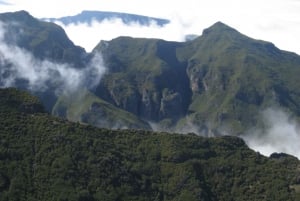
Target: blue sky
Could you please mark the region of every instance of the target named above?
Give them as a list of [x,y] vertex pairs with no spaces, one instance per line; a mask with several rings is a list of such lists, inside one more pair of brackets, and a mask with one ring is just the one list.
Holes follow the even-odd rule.
[[[100,39],[108,40],[119,35],[131,35],[137,37],[157,37],[162,36],[163,39],[181,41],[184,34],[201,34],[203,29],[210,26],[217,21],[221,21],[235,28],[241,32],[253,38],[265,40],[272,42],[281,49],[292,51],[300,54],[300,0],[265,0],[261,1],[257,0],[194,0],[176,1],[166,0],[162,1],[136,0],[90,0],[86,1],[80,0],[50,0],[0,0],[0,12],[4,12],[20,10],[27,10],[34,16],[39,18],[44,17],[59,17],[77,14],[83,10],[96,10],[125,12],[150,16],[167,18],[172,20],[173,24],[164,30],[156,27],[151,27],[154,29],[143,30],[136,26],[131,29],[117,22],[107,22],[105,26],[97,24],[93,27],[87,27],[83,25],[67,27],[64,27],[67,33],[73,41],[89,50],[98,43]],[[87,33],[88,41],[80,41],[83,33]],[[109,33],[102,34],[95,34],[102,32],[103,28],[107,28]],[[80,35],[76,35],[76,32],[84,29],[86,31],[80,31]]]

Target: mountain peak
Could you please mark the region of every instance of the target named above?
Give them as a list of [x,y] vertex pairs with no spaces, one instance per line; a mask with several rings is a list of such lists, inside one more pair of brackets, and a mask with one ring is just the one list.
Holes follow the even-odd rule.
[[30,13],[24,10],[19,10],[21,11],[16,11],[11,13],[14,14],[18,16],[32,16],[29,14]]
[[212,32],[222,33],[226,32],[239,33],[238,31],[231,27],[227,25],[220,21],[217,22],[208,28],[206,29],[204,29],[203,34],[204,35],[208,34]]
[[28,24],[33,23],[37,23],[37,20],[31,15],[27,11],[21,10],[22,11],[10,12],[0,14],[0,20],[4,22],[10,22],[12,21],[21,22],[28,25]]

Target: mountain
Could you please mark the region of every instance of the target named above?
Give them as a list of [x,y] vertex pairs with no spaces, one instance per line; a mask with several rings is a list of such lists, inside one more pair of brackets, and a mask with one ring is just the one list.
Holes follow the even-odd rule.
[[[21,11],[17,12],[0,14],[0,20],[4,29],[2,43],[5,43],[4,47],[0,48],[0,86],[8,80],[15,79],[15,87],[31,91],[40,98],[49,112],[53,111],[53,114],[60,115],[75,121],[80,121],[103,127],[124,128],[136,128],[150,130],[149,124],[141,120],[135,116],[106,102],[95,96],[85,87],[78,89],[75,88],[76,94],[66,91],[62,85],[68,79],[72,86],[77,84],[75,82],[88,83],[92,80],[78,80],[78,76],[91,78],[97,74],[94,69],[88,69],[95,55],[87,54],[83,48],[74,45],[72,41],[67,36],[63,29],[57,25],[53,23],[41,21],[32,17],[27,11]],[[8,62],[4,55],[8,53],[4,51],[16,52]],[[35,87],[30,86],[30,81],[26,79],[40,79]],[[21,65],[24,69],[21,75],[16,75],[17,70]],[[24,74],[29,74],[26,78],[17,76],[21,76]],[[70,113],[66,108],[65,104],[71,109]],[[81,109],[85,111],[78,111]],[[77,111],[73,112],[76,108]]]
[[119,19],[125,24],[130,24],[135,23],[139,24],[143,26],[148,26],[154,23],[160,26],[163,26],[169,23],[170,23],[170,21],[166,19],[156,18],[145,16],[132,14],[115,12],[99,11],[82,11],[81,13],[73,16],[70,16],[58,18],[43,18],[42,20],[53,22],[60,22],[64,24],[64,25],[75,24],[81,23],[92,24],[93,21],[101,22],[105,20],[112,20]]
[[250,38],[240,33],[236,30],[222,23],[218,22],[204,31],[202,35],[194,40],[183,43],[165,41],[157,39],[141,39],[126,37],[121,37],[108,41],[103,41],[94,49],[102,52],[109,70],[100,83],[96,93],[100,97],[140,117],[159,123],[162,128],[169,128],[181,131],[187,130],[194,126],[197,133],[212,133],[216,135],[221,132],[225,132],[238,135],[253,127],[257,126],[261,123],[260,112],[267,108],[274,107],[282,108],[297,117],[300,115],[300,107],[299,84],[297,76],[300,71],[300,57],[293,53],[280,50],[271,43]]
[[25,92],[10,88],[0,90],[0,200],[88,200],[181,200],[185,201],[202,200],[218,201],[239,200],[299,200],[299,160],[286,154],[275,153],[269,158],[263,156],[247,147],[244,141],[240,138],[227,136],[210,138],[201,137],[193,134],[182,135],[133,130],[118,130],[98,129],[91,126],[74,123],[46,114],[38,99]]
[[[6,42],[14,41],[12,33],[19,33],[17,45],[28,50],[38,58],[59,62],[71,63],[72,69],[88,69],[88,64],[92,57],[100,52],[107,68],[100,81],[95,88],[82,87],[74,90],[74,94],[56,94],[60,82],[56,82],[45,92],[36,93],[44,104],[48,112],[76,121],[87,123],[100,127],[132,128],[149,129],[151,125],[155,130],[185,133],[192,132],[208,136],[228,134],[240,136],[249,131],[258,128],[262,130],[266,129],[261,112],[270,108],[279,108],[294,118],[299,120],[300,112],[300,86],[297,76],[300,72],[300,58],[297,54],[280,50],[273,43],[253,39],[243,34],[221,22],[216,23],[203,31],[202,35],[186,42],[176,42],[153,39],[119,37],[109,41],[101,41],[95,48],[92,53],[87,53],[81,48],[73,44],[67,37],[63,29],[53,23],[37,20],[24,11],[13,13],[5,13],[0,15],[0,20],[6,22],[11,34],[6,34]],[[33,91],[24,82],[20,81],[16,87]],[[5,69],[10,69],[11,65],[5,65],[1,62],[1,75],[5,75]],[[90,82],[93,76],[93,72],[84,77],[84,82]],[[63,80],[70,80],[74,79],[69,72]],[[23,28],[17,30],[16,23]],[[65,66],[59,66],[64,70]]]

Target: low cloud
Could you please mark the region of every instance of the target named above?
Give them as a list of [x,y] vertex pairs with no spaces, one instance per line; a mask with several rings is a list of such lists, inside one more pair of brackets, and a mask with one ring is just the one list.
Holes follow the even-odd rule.
[[85,48],[89,52],[102,40],[110,40],[117,37],[122,36],[128,36],[142,38],[158,38],[170,41],[185,41],[185,36],[189,34],[194,34],[199,32],[199,30],[195,30],[192,22],[188,22],[183,20],[178,16],[174,16],[171,21],[171,22],[163,26],[157,25],[155,21],[151,22],[149,26],[138,24],[140,23],[124,23],[120,18],[108,19],[104,20],[100,22],[94,20],[90,23],[80,23],[65,25],[62,23],[57,21],[56,23],[64,28],[66,32],[72,41],[81,46]]
[[275,108],[270,108],[262,112],[262,128],[251,129],[246,135],[242,136],[245,140],[249,147],[263,154],[268,156],[274,152],[285,153],[293,155],[300,158],[300,133],[299,126],[298,122],[287,113],[281,109]]
[[11,87],[16,86],[20,83],[22,83],[30,90],[34,92],[41,92],[46,90],[50,87],[53,87],[58,95],[62,93],[71,92],[79,88],[85,87],[90,89],[95,87],[99,82],[105,70],[101,54],[96,52],[93,57],[87,65],[87,66],[80,68],[75,68],[71,65],[66,63],[57,63],[47,60],[48,59],[43,60],[35,58],[33,54],[11,42],[8,43],[4,40],[5,32],[7,26],[3,23],[0,22],[0,87]]
[[[218,21],[221,21],[236,29],[242,33],[247,35],[253,38],[270,41],[281,49],[296,52],[300,54],[299,46],[294,42],[299,40],[299,36],[300,30],[298,26],[299,22],[298,12],[300,5],[289,1],[283,3],[276,1],[276,7],[269,10],[271,8],[265,5],[261,8],[257,9],[257,4],[253,3],[249,3],[231,2],[232,4],[217,2],[223,4],[216,7],[214,2],[208,3],[203,7],[195,9],[192,5],[181,12],[175,12],[164,15],[163,17],[169,19],[170,23],[164,26],[157,26],[154,22],[149,26],[143,26],[137,23],[126,24],[120,19],[111,19],[100,22],[94,20],[90,25],[89,23],[73,24],[66,26],[59,22],[56,23],[63,27],[69,36],[76,44],[82,46],[89,52],[97,45],[100,40],[110,40],[119,36],[126,36],[148,38],[158,38],[170,41],[176,41],[180,42],[185,41],[185,36],[190,34],[201,35],[203,30]],[[277,14],[283,9],[292,11],[285,13],[286,17]],[[243,5],[247,10],[238,9]],[[253,22],[253,18],[258,18],[259,20]],[[270,12],[273,10],[277,12]]]

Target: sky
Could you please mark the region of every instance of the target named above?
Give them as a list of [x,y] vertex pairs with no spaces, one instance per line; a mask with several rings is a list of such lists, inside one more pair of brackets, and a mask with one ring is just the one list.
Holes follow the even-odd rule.
[[81,25],[64,27],[68,35],[76,44],[84,47],[87,51],[91,51],[100,40],[109,40],[121,35],[127,35],[135,37],[153,37],[168,40],[183,41],[185,34],[194,34],[201,35],[203,30],[218,21],[222,22],[253,38],[272,42],[281,49],[291,51],[300,54],[300,0],[240,0],[192,0],[176,1],[166,0],[162,1],[136,0],[75,0],[71,1],[67,0],[0,0],[0,12],[5,12],[21,10],[26,10],[35,17],[39,18],[48,17],[58,17],[74,15],[79,13],[83,10],[92,10],[122,12],[165,18],[169,19],[173,22],[163,29],[156,26],[148,27],[148,29],[134,25],[130,27],[126,26],[119,21],[109,22],[104,22],[107,24],[100,24],[94,23],[93,26]]

